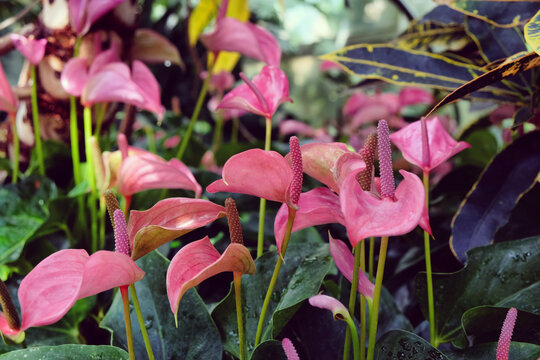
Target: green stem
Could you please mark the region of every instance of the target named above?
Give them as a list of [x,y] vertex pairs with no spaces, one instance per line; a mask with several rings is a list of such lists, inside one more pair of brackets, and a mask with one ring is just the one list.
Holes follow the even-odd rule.
[[[434,302],[434,298],[432,276],[431,260],[430,243],[430,237],[427,231],[424,230],[424,245],[425,251],[426,273],[427,284],[428,306],[428,312],[430,328],[430,342],[433,346],[437,347],[436,342],[435,319]],[[426,206],[429,213],[429,173],[425,172],[423,174],[423,180],[425,192],[426,202]]]
[[[265,219],[266,199],[261,198],[260,201],[259,222],[258,233],[257,254],[257,258],[261,256],[263,252],[264,246],[264,231]],[[272,127],[271,119],[267,118],[266,119],[265,144],[264,150],[270,150],[271,144],[271,125]]]
[[12,166],[13,170],[12,175],[12,183],[14,184],[17,182],[18,178],[19,169],[20,149],[20,143],[18,135],[17,127],[16,122],[16,115],[14,114],[10,114],[13,135],[14,157]]
[[95,105],[96,109],[96,119],[95,136],[99,143],[99,139],[102,125],[105,114],[107,107],[107,103],[99,103]]
[[99,227],[99,238],[98,249],[104,249],[105,245],[106,231],[105,218],[106,220],[106,204],[105,199],[103,195],[101,195],[99,201],[99,222],[100,220]]
[[374,354],[376,338],[378,319],[378,314],[382,284],[383,277],[388,243],[388,237],[382,237],[379,255],[378,263],[375,286],[374,291],[373,304],[371,309],[369,327],[369,332],[368,351],[367,360],[374,360]]
[[77,118],[77,108],[76,99],[73,95],[70,98],[70,134],[71,146],[73,169],[74,181],[76,185],[80,184],[81,180],[80,160],[79,147],[78,121]]
[[372,283],[373,282],[374,270],[373,272],[374,265],[374,261],[375,243],[375,239],[374,237],[370,237],[369,242],[369,279]]
[[231,137],[231,143],[236,144],[238,143],[238,136],[239,122],[239,118],[234,116],[232,124]]
[[[360,248],[361,246],[359,242],[354,249],[354,259],[353,278],[351,284],[350,294],[349,299],[349,312],[353,318],[354,317],[356,302],[356,295],[358,287],[358,283],[360,263],[360,259],[361,253]],[[350,349],[351,333],[349,329],[347,329],[346,334],[344,347],[343,358],[345,360],[349,360]]]
[[[360,318],[361,322],[360,335],[360,352],[361,350],[360,356],[361,360],[365,359],[366,332],[366,300],[365,296],[361,295],[360,300]],[[362,241],[360,250],[360,270],[365,272],[365,241]]]
[[267,310],[268,310],[269,303],[276,284],[277,280],[283,261],[287,248],[290,237],[292,232],[292,228],[296,212],[297,211],[289,207],[288,210],[288,220],[286,230],[281,248],[281,253],[278,257],[272,277],[269,285],[267,291],[263,304],[260,315],[257,328],[255,342],[255,347],[260,343]]
[[233,273],[235,292],[236,306],[237,320],[238,328],[239,340],[240,360],[245,360],[245,339],[243,323],[242,305],[241,292],[241,278],[242,274],[237,272]]
[[207,93],[209,84],[212,74],[213,65],[209,68],[207,76],[204,81],[200,91],[198,99],[187,129],[185,134],[182,140],[178,151],[176,157],[177,159],[181,160],[187,148],[195,123],[199,116],[205,97]]
[[156,146],[154,132],[151,126],[146,126],[145,125],[144,130],[146,137],[149,151],[155,154],[157,154],[157,148]]
[[222,131],[224,119],[223,118],[220,111],[219,110],[216,114],[216,123],[213,138],[212,144],[211,148],[214,153],[217,151],[221,143],[222,139]]
[[361,350],[358,339],[358,334],[353,320],[353,316],[352,315],[344,319],[346,322],[348,326],[348,330],[351,334],[353,346],[354,360],[360,360],[360,354],[364,351],[360,352]]
[[129,305],[128,290],[128,286],[120,286],[120,290],[123,302],[124,317],[126,329],[126,334],[128,346],[129,358],[131,360],[135,360],[133,340],[131,323]]
[[37,95],[37,79],[36,74],[35,65],[31,65],[30,67],[32,83],[31,94],[31,99],[33,122],[34,131],[35,139],[35,147],[38,161],[39,171],[40,175],[45,176],[45,171],[42,146],[40,131],[39,120],[39,115]]
[[134,284],[129,284],[129,288],[132,298],[138,321],[141,331],[149,360],[154,360],[154,356],[149,338],[145,324],[141,309],[139,303],[137,293]]
[[95,175],[94,172],[92,152],[89,140],[92,134],[92,113],[90,107],[84,107],[84,132],[85,140],[86,162],[88,174],[88,179],[90,187],[89,205],[91,213],[91,248],[92,252],[96,252],[98,247],[97,245],[98,239],[98,231],[96,202],[97,198],[96,193]]

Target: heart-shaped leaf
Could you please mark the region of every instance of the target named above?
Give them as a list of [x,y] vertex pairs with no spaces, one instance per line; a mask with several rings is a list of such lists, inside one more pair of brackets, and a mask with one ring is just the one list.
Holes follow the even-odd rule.
[[29,347],[31,348],[19,350],[9,352],[0,356],[0,359],[5,360],[46,360],[69,359],[88,360],[101,359],[105,360],[128,359],[129,357],[127,352],[117,347],[104,345],[99,346],[93,345],[79,345],[67,344],[65,345]]
[[[433,281],[434,296],[437,300],[435,304],[436,322],[436,339],[439,343],[451,341],[459,335],[462,315],[471,308],[483,305],[493,305],[508,306],[503,301],[516,297],[518,293],[538,282],[538,274],[540,270],[540,238],[536,237],[527,239],[509,242],[499,243],[490,246],[473,249],[468,252],[468,264],[458,272],[450,274],[433,274]],[[416,294],[421,301],[422,311],[427,315],[426,274],[421,272],[416,278]]]
[[[145,278],[135,284],[145,324],[156,360],[173,358],[186,359],[222,359],[222,348],[219,334],[209,314],[205,304],[194,289],[189,290],[184,296],[179,312],[177,329],[167,298],[165,280],[169,261],[155,250],[142,258],[138,262],[139,267],[146,272]],[[109,330],[113,336],[113,344],[121,344],[124,348],[127,345],[122,302],[120,294],[118,292],[112,305],[99,326]],[[134,338],[135,353],[146,358],[146,353],[135,311],[131,315]]]
[[534,131],[521,137],[496,156],[482,176],[473,187],[454,218],[452,226],[451,246],[455,255],[463,262],[465,261],[465,252],[475,247],[487,245],[492,241],[498,229],[507,223],[512,209],[523,194],[532,188],[540,170],[540,131]]
[[[321,239],[313,228],[294,233],[292,238],[272,296],[269,304],[262,339],[270,339],[276,337],[306,299],[318,293],[320,286],[332,263],[332,259],[327,244],[320,244]],[[277,260],[277,251],[272,251],[264,254],[255,261],[257,274],[242,277],[242,302],[244,306],[244,316],[248,353],[252,352],[260,312],[274,266]],[[235,312],[235,301],[234,294],[232,290],[223,301],[211,313],[222,335],[225,350],[238,357],[238,346],[237,323]],[[304,240],[301,244],[297,243],[307,236],[315,238],[316,242]]]

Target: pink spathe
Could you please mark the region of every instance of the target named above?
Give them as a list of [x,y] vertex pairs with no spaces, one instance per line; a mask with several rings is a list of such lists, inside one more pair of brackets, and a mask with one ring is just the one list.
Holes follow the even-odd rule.
[[425,172],[430,172],[431,170],[447,160],[454,155],[471,146],[463,141],[457,142],[449,135],[441,124],[438,118],[426,119],[428,152],[429,156],[424,156],[424,152],[422,134],[422,119],[414,122],[391,135],[390,138],[395,145],[401,150],[405,159],[409,162],[419,167]]
[[335,319],[339,319],[343,320],[350,317],[348,310],[340,301],[330,296],[326,295],[319,294],[309,298],[309,302],[312,306],[331,311]]
[[72,27],[79,36],[86,34],[89,30],[92,24],[100,18],[125,0],[68,0],[68,5],[71,24]]
[[233,109],[242,110],[257,114],[269,119],[273,116],[279,105],[285,102],[293,102],[289,97],[289,85],[288,80],[285,74],[279,67],[273,66],[265,66],[253,79],[250,84],[244,83],[227,93],[217,108],[220,109]]
[[222,255],[215,249],[208,237],[190,243],[182,248],[172,259],[167,272],[166,284],[168,297],[172,311],[176,317],[181,298],[187,290],[199,284],[203,281],[219,273],[228,271],[244,274],[255,274],[255,265],[248,249],[243,245],[236,243],[231,243]]
[[0,111],[4,111],[11,115],[15,115],[17,111],[17,101],[7,78],[1,63],[0,64]]
[[27,37],[17,34],[11,34],[10,38],[13,44],[18,51],[33,65],[38,65],[44,56],[47,43],[47,39],[36,39],[32,37]]

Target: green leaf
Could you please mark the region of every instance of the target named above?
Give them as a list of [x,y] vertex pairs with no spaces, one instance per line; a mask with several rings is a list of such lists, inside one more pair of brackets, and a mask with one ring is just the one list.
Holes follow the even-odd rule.
[[282,345],[280,341],[273,340],[269,340],[260,344],[255,350],[250,360],[286,360],[288,359],[283,349]]
[[530,21],[526,25],[524,29],[525,40],[530,47],[540,56],[540,11],[538,11]]
[[[498,341],[502,326],[508,311],[507,307],[479,306],[465,312],[462,318],[462,326],[467,336],[471,336],[474,340],[474,344],[479,344],[489,342],[496,342]],[[511,341],[530,343],[534,343],[540,346],[540,315],[519,310]],[[536,297],[538,294],[538,290],[534,291]],[[508,307],[517,307],[513,305],[508,305]],[[536,286],[537,290],[540,287]]]
[[540,235],[540,223],[529,214],[540,213],[540,203],[538,200],[540,197],[540,183],[537,182],[531,190],[530,190],[522,196],[516,206],[512,210],[508,223],[498,230],[493,241],[497,242],[521,239]]
[[392,330],[381,337],[377,342],[375,346],[375,359],[381,360],[390,359],[428,359],[447,360],[447,357],[445,356],[424,339],[410,332],[399,330]]
[[[174,318],[168,301],[165,281],[167,269],[170,262],[157,251],[153,251],[136,261],[140,268],[146,272],[145,278],[135,284],[143,316],[154,354],[156,359],[222,359],[222,347],[218,332],[203,301],[194,289],[189,290],[183,297],[178,314],[178,328],[176,328]],[[121,295],[118,291],[111,307],[101,322],[100,326],[109,330],[113,336],[113,342],[127,348],[126,336]],[[146,352],[135,311],[131,311],[131,315],[135,352],[142,358],[146,358]]]
[[[403,48],[390,44],[360,44],[347,47],[336,52],[322,56],[323,59],[333,61],[342,64],[348,72],[359,75],[364,78],[384,80],[399,85],[407,85],[428,86],[434,88],[451,91],[458,87],[468,83],[486,73],[484,69],[478,66],[457,61],[444,56],[427,52]],[[483,97],[514,99],[518,96],[513,90],[501,84],[495,84],[472,95]]]
[[523,135],[495,157],[491,163],[469,193],[452,221],[452,234],[450,241],[453,253],[463,262],[465,261],[465,253],[472,248],[489,244],[493,239],[497,230],[507,223],[512,210],[523,194],[530,190],[535,183],[540,169],[540,131],[535,131]]
[[25,244],[47,220],[49,216],[49,210],[46,204],[53,198],[57,196],[57,188],[51,181],[45,178],[29,177],[14,185],[10,184],[0,188],[0,264],[4,264],[18,259]]
[[466,14],[489,23],[492,25],[505,27],[516,26],[525,19],[531,18],[538,7],[534,6],[538,3],[534,1],[510,1],[478,0],[454,0],[448,1],[436,0]]
[[96,359],[107,360],[128,359],[129,357],[125,351],[119,348],[112,346],[100,345],[102,346],[88,345],[76,345],[66,344],[68,345],[48,346],[32,347],[25,349],[13,351],[2,355],[0,355],[0,359],[5,360],[76,360],[94,360]]
[[[489,246],[472,249],[467,254],[468,261],[466,266],[458,272],[449,274],[433,274],[433,286],[435,299],[436,327],[436,335],[439,342],[447,342],[457,338],[461,327],[461,316],[468,310],[477,306],[501,304],[501,306],[508,306],[503,302],[534,284],[538,283],[538,274],[540,270],[540,236],[511,242],[497,243]],[[427,315],[427,305],[426,278],[425,273],[421,273],[416,276],[415,283],[417,296],[420,300],[423,313]]]
[[[450,351],[446,353],[449,360],[475,360],[496,359],[497,343],[493,343],[489,344],[484,344],[464,350],[460,350]],[[540,346],[533,344],[514,342],[510,343],[509,359],[536,359],[540,357]]]
[[[329,251],[328,244],[320,244],[321,240],[316,231],[311,228],[293,234],[291,241],[272,296],[268,307],[267,318],[263,332],[263,340],[270,339],[277,336],[306,299],[317,294],[321,284],[332,263],[332,259]],[[259,317],[263,302],[277,258],[277,251],[272,251],[264,254],[255,261],[257,273],[251,276],[243,275],[242,280],[242,302],[244,306],[244,317],[248,348],[248,352],[252,352]],[[217,305],[212,314],[223,338],[225,350],[238,357],[238,346],[237,323],[235,312],[235,299],[232,290],[223,301]],[[316,239],[315,241],[307,239],[299,243],[302,237],[311,237]]]
[[497,139],[490,129],[480,129],[473,132],[463,139],[466,142],[471,145],[471,148],[461,154],[460,153],[461,165],[473,165],[482,169],[486,167],[491,159],[500,151]]

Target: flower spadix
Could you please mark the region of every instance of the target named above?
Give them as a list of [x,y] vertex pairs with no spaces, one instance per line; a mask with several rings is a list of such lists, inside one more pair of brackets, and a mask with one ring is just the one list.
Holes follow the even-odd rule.
[[354,246],[362,239],[373,236],[393,236],[405,234],[415,228],[425,210],[425,192],[421,180],[414,174],[401,170],[399,171],[403,178],[396,190],[392,170],[391,153],[388,135],[388,126],[383,119],[379,124],[378,138],[380,171],[381,175],[378,195],[371,192],[363,190],[357,179],[359,169],[349,173],[342,184],[340,190],[340,201],[350,242]]
[[496,360],[509,360],[509,350],[514,328],[518,313],[516,308],[510,308],[508,311],[502,326],[497,348],[496,356]]
[[458,142],[453,139],[444,128],[437,117],[429,119],[424,119],[414,122],[391,135],[390,138],[395,145],[401,150],[405,159],[411,163],[420,167],[425,172],[429,172],[434,168],[447,160],[454,155],[471,146],[467,143],[462,141]]
[[232,156],[225,164],[223,168],[223,178],[214,182],[207,187],[208,192],[213,193],[222,191],[252,195],[274,201],[285,203],[291,208],[298,209],[298,204],[302,183],[302,164],[299,145],[297,137],[290,137],[291,156],[294,152],[296,160],[291,164],[281,155],[274,151],[268,151],[257,149],[251,149]]
[[264,117],[270,119],[282,102],[293,102],[289,97],[289,85],[288,80],[284,72],[278,66],[266,66],[251,80],[242,74],[240,75],[245,83],[240,85],[225,95],[223,99],[217,108],[220,109],[231,109],[244,110]]
[[200,240],[191,243],[183,247],[172,259],[167,272],[167,292],[172,312],[174,313],[176,319],[177,313],[181,298],[186,291],[212,276],[222,272],[233,272],[243,274],[255,274],[255,264],[248,249],[243,245],[237,210],[230,209],[231,205],[227,204],[227,210],[228,217],[235,213],[237,218],[233,220],[229,219],[231,232],[231,242],[221,256],[211,243],[208,236]]

